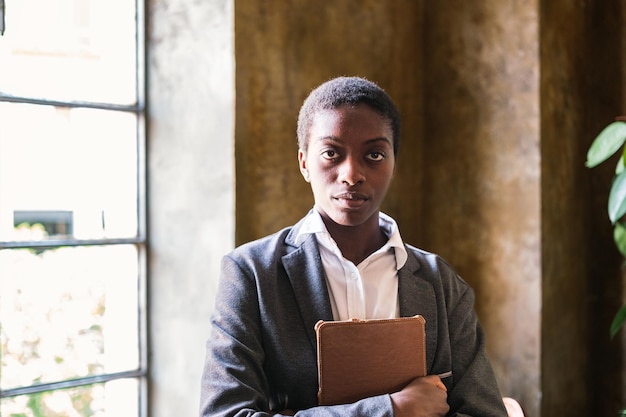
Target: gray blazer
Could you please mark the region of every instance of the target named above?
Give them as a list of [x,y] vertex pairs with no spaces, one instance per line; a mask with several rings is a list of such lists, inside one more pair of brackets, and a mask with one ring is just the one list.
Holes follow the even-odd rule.
[[[298,411],[297,416],[394,416],[389,394],[364,399],[353,404],[334,406],[317,406],[316,338],[314,328],[316,321],[333,319],[323,268],[316,240],[312,234],[296,246],[295,239],[302,222],[259,240],[242,245],[223,258],[221,272],[202,379],[200,416],[266,416],[288,409]],[[448,389],[449,416],[504,417],[506,413],[496,381],[486,354],[483,333],[473,308],[474,291],[438,256],[407,245],[408,261],[399,271],[399,299],[401,316],[423,315],[426,321],[427,367],[429,375],[452,371],[454,375],[443,380]]]

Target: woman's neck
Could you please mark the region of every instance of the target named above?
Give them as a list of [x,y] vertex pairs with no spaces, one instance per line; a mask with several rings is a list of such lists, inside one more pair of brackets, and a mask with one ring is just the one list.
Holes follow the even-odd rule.
[[378,216],[374,216],[363,224],[355,226],[344,226],[336,223],[329,219],[324,219],[325,224],[330,234],[337,244],[344,258],[345,258],[357,265],[385,244],[388,239],[380,227],[378,220]]

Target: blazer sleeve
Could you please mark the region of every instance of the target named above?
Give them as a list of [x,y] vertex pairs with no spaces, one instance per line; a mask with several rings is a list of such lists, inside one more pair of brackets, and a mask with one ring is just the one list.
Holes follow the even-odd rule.
[[450,406],[449,416],[462,417],[466,416],[483,417],[506,417],[507,415],[492,367],[486,353],[486,344],[484,334],[474,308],[474,293],[471,287],[457,277],[461,289],[459,298],[450,300],[452,304],[448,306],[448,324],[452,370],[452,383],[448,392],[448,402]]
[[[264,346],[267,340],[276,329],[268,329],[259,300],[260,287],[257,281],[259,272],[254,269],[256,264],[230,255],[223,258],[215,306],[211,319],[211,332],[207,345],[207,349],[201,384],[200,417],[227,416],[263,416],[278,415],[286,407],[291,408],[287,398],[280,398],[274,388],[277,382],[267,375],[264,364],[267,355]],[[389,394],[365,399],[349,405],[329,406],[311,406],[297,412],[296,416],[336,417],[343,416],[393,417],[393,410]],[[305,389],[317,390],[316,382]],[[312,375],[312,380],[316,381],[316,375]]]

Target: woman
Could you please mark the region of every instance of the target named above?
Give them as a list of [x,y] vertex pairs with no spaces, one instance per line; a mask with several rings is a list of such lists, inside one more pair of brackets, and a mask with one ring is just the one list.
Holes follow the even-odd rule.
[[[311,184],[315,202],[313,209],[295,225],[259,240],[242,245],[224,257],[202,382],[201,416],[286,415],[311,416],[507,416],[486,352],[484,337],[473,308],[474,292],[440,257],[403,243],[396,222],[379,209],[392,181],[400,140],[400,119],[395,105],[386,93],[374,83],[358,77],[339,77],[322,84],[311,93],[301,108],[298,121],[299,166],[304,179]],[[319,320],[367,319],[411,316],[421,314],[426,320],[427,365],[429,376],[417,378],[400,391],[363,399],[351,404],[321,406],[317,404],[317,382],[315,323]],[[452,373],[442,381],[436,374]]]

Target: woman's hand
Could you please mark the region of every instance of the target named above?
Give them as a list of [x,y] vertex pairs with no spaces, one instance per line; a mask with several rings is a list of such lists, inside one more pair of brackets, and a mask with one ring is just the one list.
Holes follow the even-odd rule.
[[395,417],[441,417],[445,416],[449,409],[447,402],[447,389],[438,376],[434,375],[420,377],[415,379],[400,391],[391,394],[391,398]]

